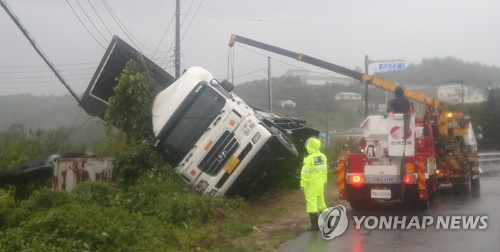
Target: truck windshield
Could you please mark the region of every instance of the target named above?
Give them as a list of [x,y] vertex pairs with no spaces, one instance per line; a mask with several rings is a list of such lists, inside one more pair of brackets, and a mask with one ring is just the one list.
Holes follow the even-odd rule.
[[167,160],[167,162],[173,166],[177,166],[189,151],[198,139],[207,129],[210,124],[221,111],[225,104],[226,99],[225,99],[216,91],[207,85],[200,91],[199,95],[195,98],[191,104],[179,117],[174,119],[178,122],[171,129],[160,142],[160,147],[163,151]]

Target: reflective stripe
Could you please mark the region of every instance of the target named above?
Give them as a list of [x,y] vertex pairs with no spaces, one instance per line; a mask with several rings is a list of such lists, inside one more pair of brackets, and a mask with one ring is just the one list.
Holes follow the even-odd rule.
[[308,174],[312,172],[316,172],[323,171],[327,169],[327,167],[319,167],[315,168],[311,168],[307,170],[304,170],[303,168],[302,172]]

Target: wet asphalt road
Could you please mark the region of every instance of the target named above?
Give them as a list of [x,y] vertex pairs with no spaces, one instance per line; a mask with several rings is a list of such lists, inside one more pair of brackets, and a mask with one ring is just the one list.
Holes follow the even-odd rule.
[[[438,188],[435,201],[431,203],[428,210],[414,210],[406,208],[398,204],[382,204],[366,210],[354,211],[345,202],[349,224],[347,230],[341,235],[330,240],[324,240],[320,232],[304,232],[301,236],[285,245],[281,251],[353,251],[357,252],[366,251],[470,251],[478,252],[483,251],[500,251],[500,177],[483,177],[481,179],[481,190],[479,196],[471,197],[465,197],[454,193],[451,186],[444,185]],[[363,216],[405,216],[409,219],[414,216],[433,218],[435,223],[429,225],[424,229],[419,230],[415,228],[390,230],[384,229],[366,229],[362,224],[358,230],[353,217]],[[464,230],[465,229],[452,230],[436,229],[437,216],[456,216],[488,216],[486,229]]]

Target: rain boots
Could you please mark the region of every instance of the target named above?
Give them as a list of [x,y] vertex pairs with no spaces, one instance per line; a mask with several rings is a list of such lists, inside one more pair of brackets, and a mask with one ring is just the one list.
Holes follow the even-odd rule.
[[318,223],[318,214],[316,213],[309,213],[309,214],[311,225],[307,230],[308,231],[317,231],[319,230]]

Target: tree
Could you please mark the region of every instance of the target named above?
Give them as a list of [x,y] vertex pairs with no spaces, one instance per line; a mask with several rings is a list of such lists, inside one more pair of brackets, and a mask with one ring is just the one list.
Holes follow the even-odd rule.
[[487,101],[483,103],[480,119],[482,124],[484,138],[481,142],[482,148],[490,150],[496,150],[500,149],[500,136],[498,133],[498,125],[500,125],[500,91],[497,89],[491,89],[488,95]]
[[160,90],[159,84],[154,80],[146,67],[138,62],[131,60],[127,64],[121,75],[117,79],[118,83],[114,88],[114,94],[109,100],[109,105],[106,111],[105,118],[106,127],[109,134],[114,126],[120,129],[124,132],[127,144],[134,145],[138,143],[150,142],[153,138],[152,123],[152,106],[155,96]]

